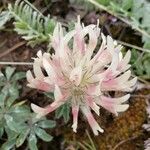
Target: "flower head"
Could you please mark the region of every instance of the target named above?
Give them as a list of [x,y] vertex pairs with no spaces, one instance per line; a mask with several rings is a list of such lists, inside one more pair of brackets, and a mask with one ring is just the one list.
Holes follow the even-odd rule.
[[[122,97],[116,98],[112,98],[108,95],[107,91],[131,91],[136,82],[136,78],[129,80],[131,73],[129,69],[130,65],[128,64],[129,62],[131,54],[129,50],[123,58],[121,52],[122,46],[117,44],[110,36],[105,37],[103,34],[100,34],[100,28],[96,25],[91,25],[85,26],[80,24],[80,17],[75,25],[75,29],[71,31],[65,35],[63,35],[63,31],[60,22],[56,26],[52,38],[52,46],[55,51],[55,54],[44,53],[43,55],[40,50],[37,54],[37,58],[34,58],[33,70],[35,76],[34,78],[29,70],[27,73],[27,79],[29,83],[28,86],[48,92],[54,92],[54,96],[55,98],[54,102],[44,108],[42,108],[34,104],[31,104],[32,109],[40,116],[44,116],[53,111],[68,101],[72,104],[73,123],[72,127],[74,132],[76,132],[78,121],[78,115],[79,109],[84,114],[92,129],[95,135],[98,135],[98,131],[103,133],[103,130],[98,124],[95,120],[91,112],[92,109],[99,116],[99,112],[100,106],[104,108],[110,112],[116,115],[120,112],[124,111],[130,106],[124,103],[129,99],[130,95],[128,94]],[[101,36],[102,42],[100,48],[96,50],[98,41]],[[42,71],[44,69],[48,75],[44,75]],[[95,55],[95,50],[97,52]]]

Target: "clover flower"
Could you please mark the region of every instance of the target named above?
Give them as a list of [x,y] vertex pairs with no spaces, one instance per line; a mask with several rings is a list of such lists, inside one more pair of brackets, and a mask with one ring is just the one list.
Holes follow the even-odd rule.
[[[123,104],[130,98],[130,94],[117,98],[111,98],[108,93],[110,91],[131,91],[137,80],[137,78],[131,79],[129,80],[131,73],[129,69],[130,65],[128,64],[130,59],[131,54],[129,50],[123,58],[121,51],[122,46],[117,44],[110,36],[105,37],[103,34],[100,34],[100,28],[96,25],[91,24],[87,26],[81,25],[79,16],[78,20],[75,25],[75,29],[71,31],[64,35],[62,27],[60,23],[57,24],[54,30],[52,37],[52,46],[55,52],[52,54],[46,53],[42,54],[41,50],[37,54],[37,58],[34,58],[33,70],[35,76],[34,78],[30,70],[27,73],[27,79],[29,83],[28,86],[44,91],[49,92],[54,92],[54,96],[55,100],[49,105],[43,108],[40,107],[34,104],[31,104],[33,111],[38,114],[38,117],[44,116],[53,111],[68,101],[71,103],[73,119],[73,123],[72,128],[75,133],[77,129],[78,119],[78,112],[81,111],[85,116],[95,135],[98,135],[98,131],[103,133],[103,130],[98,124],[95,120],[92,114],[91,110],[93,110],[98,116],[100,107],[104,108],[110,112],[116,115],[120,112],[126,111],[129,106],[128,104]],[[97,49],[98,41],[100,38],[103,40],[99,49]],[[46,76],[43,72],[44,69],[46,72]]]

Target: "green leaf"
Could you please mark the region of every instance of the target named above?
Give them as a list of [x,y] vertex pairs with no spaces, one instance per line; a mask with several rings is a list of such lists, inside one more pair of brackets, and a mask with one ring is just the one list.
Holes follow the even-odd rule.
[[4,128],[2,127],[0,127],[0,138],[3,136],[4,132]]
[[58,108],[55,112],[55,117],[59,119],[59,118],[63,116],[64,120],[64,121],[66,124],[69,120],[70,115],[69,117],[70,111],[70,105],[67,103]]
[[8,97],[6,105],[9,107],[13,104],[16,99],[19,98],[19,90],[16,88],[19,88],[14,85],[16,84],[12,85],[11,85],[8,90],[9,92],[9,99]]
[[15,146],[16,140],[17,139],[14,139],[10,140],[9,142],[9,140],[2,145],[1,150],[13,150],[11,149]]
[[9,11],[3,11],[2,13],[1,11],[0,18],[0,30],[4,28],[5,23],[11,19],[12,17],[12,16]]
[[30,150],[38,150],[37,145],[37,139],[35,135],[36,134],[33,134],[31,133],[28,139],[28,145]]
[[41,121],[38,123],[38,127],[39,126],[42,128],[52,128],[56,126],[56,122],[52,120],[44,120],[42,121]]
[[29,118],[30,114],[31,114],[29,106],[23,105],[25,106],[16,106],[18,105],[11,107],[10,112],[13,113],[13,116],[16,117],[16,120],[24,120],[24,121]]
[[17,138],[18,134],[19,133],[17,133],[12,130],[6,125],[5,126],[5,130],[7,134],[8,141],[10,141],[14,139],[15,138]]
[[145,2],[144,6],[143,10],[144,8],[143,17],[142,24],[143,28],[148,27],[150,28],[150,14],[149,16],[150,12],[150,3],[146,3]]
[[63,117],[64,110],[64,106],[65,104],[61,106],[55,111],[55,116],[58,120],[62,115]]
[[34,128],[36,129],[34,129],[37,136],[44,141],[48,142],[52,140],[52,136],[46,133],[43,129],[36,127]]
[[131,8],[133,4],[133,0],[123,0],[122,5],[123,9],[127,10]]
[[69,104],[66,104],[64,108],[64,114],[63,115],[64,121],[66,124],[69,120],[70,116],[70,108]]
[[14,74],[12,78],[12,81],[15,81],[25,78],[26,76],[25,72],[19,72],[15,74]]
[[28,130],[21,132],[21,133],[17,139],[16,144],[17,147],[20,147],[24,142],[27,137],[28,133],[29,135],[30,129],[26,129]]
[[0,87],[5,85],[6,84],[5,81],[6,79],[4,75],[0,72]]
[[53,32],[55,26],[55,22],[54,20],[49,18],[49,17],[50,16],[46,17],[41,13],[28,1],[17,0],[13,6],[10,4],[8,7],[9,10],[13,16],[15,20],[14,24],[15,26],[15,31],[19,34],[23,36],[21,37],[28,41],[28,45],[29,44],[32,46],[44,42],[49,42],[50,36]]
[[3,93],[0,93],[0,107],[4,107],[4,104],[7,96],[7,92]]
[[[19,133],[22,131],[23,127],[20,123],[14,120],[12,116],[8,115],[5,115],[5,119],[8,126],[12,131]],[[19,120],[18,119],[18,121],[19,121]]]
[[49,98],[53,100],[54,100],[54,93],[50,92],[49,93],[47,92],[43,93]]
[[147,61],[144,61],[144,67],[146,72],[149,77],[150,75],[150,61],[149,60],[145,60]]
[[6,76],[7,80],[11,80],[10,79],[15,70],[15,68],[9,67],[7,67],[5,71]]
[[107,6],[110,2],[112,0],[96,0],[103,5],[106,5]]

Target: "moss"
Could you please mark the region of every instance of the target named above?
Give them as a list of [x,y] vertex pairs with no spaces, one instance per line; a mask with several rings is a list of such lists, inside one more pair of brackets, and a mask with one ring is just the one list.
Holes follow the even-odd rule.
[[[143,130],[142,126],[144,123],[146,119],[146,109],[145,111],[146,105],[145,98],[140,98],[141,92],[137,93],[134,93],[137,95],[136,98],[131,97],[131,103],[129,108],[128,111],[127,111],[118,117],[114,119],[114,121],[110,124],[108,126],[105,130],[105,132],[103,136],[100,137],[102,138],[97,138],[97,142],[100,150],[112,150],[118,144],[119,144],[116,149],[119,150],[126,150],[124,149],[133,150],[140,149],[139,146],[140,141],[139,140],[142,134],[143,134]],[[147,93],[142,93],[142,95],[145,94]]]
[[99,136],[94,136],[88,124],[89,123],[84,122],[82,117],[79,119],[78,132],[77,134],[73,134],[73,132],[70,127],[68,128],[64,127],[63,134],[65,138],[66,141],[74,141],[74,143],[86,141],[87,142],[89,141],[85,132],[86,128],[91,133],[90,136],[91,136],[93,141],[97,147],[97,150],[138,150],[143,149],[144,140],[143,136],[145,136],[145,134],[144,130],[142,126],[146,120],[147,116],[146,111],[146,103],[145,99],[142,95],[146,95],[150,92],[149,91],[144,89],[143,91],[140,91],[133,93],[129,101],[130,105],[129,109],[125,112],[121,114],[117,117],[112,117],[112,115],[108,114],[108,112],[102,110],[101,115],[100,117],[95,116],[95,117],[97,121],[105,131],[102,135],[100,132]]

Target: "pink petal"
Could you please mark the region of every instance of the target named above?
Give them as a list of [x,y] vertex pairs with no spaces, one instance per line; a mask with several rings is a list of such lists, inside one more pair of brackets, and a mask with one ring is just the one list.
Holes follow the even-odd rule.
[[91,107],[92,110],[93,108],[93,112],[94,110],[96,114],[99,115],[99,109],[100,109],[98,105],[95,104],[97,103],[95,103],[93,98],[90,96],[86,96],[85,100],[86,100],[87,105]]
[[99,83],[98,85],[93,84],[89,85],[89,86],[86,91],[87,94],[91,96],[97,96],[101,95],[100,87]]
[[[68,95],[67,94],[65,95],[60,99],[58,101],[58,99],[54,101],[54,102],[47,106],[43,108],[40,107],[34,104],[31,105],[32,109],[36,114],[37,112],[37,116],[39,117],[44,116],[50,113],[55,110],[62,105],[67,101]],[[57,97],[55,93],[54,92],[55,98],[58,98],[58,94]]]
[[83,113],[86,117],[90,126],[92,129],[94,134],[97,135],[98,135],[98,130],[100,132],[104,132],[104,131],[98,124],[95,120],[89,108],[87,107],[82,106],[81,109]]
[[82,27],[80,23],[80,18],[78,15],[78,21],[75,28],[76,34],[75,33],[74,38],[73,49],[76,54],[77,50],[82,54],[86,53],[85,52],[85,46],[84,37],[82,31]]
[[51,85],[45,82],[44,83],[44,78],[43,81],[39,80],[40,79],[34,79],[32,75],[31,71],[27,71],[26,78],[27,76],[27,81],[30,83],[27,85],[33,88],[36,88],[40,90],[48,92],[51,91],[52,87]]
[[136,82],[136,79],[133,80],[133,79],[129,81],[128,80],[131,75],[131,71],[128,71],[126,72],[120,76],[116,78],[111,79],[107,81],[103,81],[101,84],[101,88],[104,90],[124,90],[122,91],[130,89]]
[[127,104],[121,104],[124,102],[128,100],[130,96],[130,94],[128,94],[124,96],[119,98],[113,98],[104,96],[100,96],[100,99],[96,101],[97,103],[98,104],[106,109],[110,112],[116,115],[118,115],[118,112],[122,112],[126,110],[127,108],[128,110],[129,105]]
[[32,81],[32,83],[35,87],[36,88],[43,91],[50,92],[52,88],[53,87],[49,84],[43,81],[39,80],[36,80],[36,79]]

